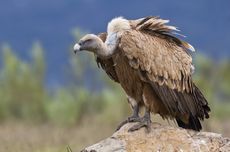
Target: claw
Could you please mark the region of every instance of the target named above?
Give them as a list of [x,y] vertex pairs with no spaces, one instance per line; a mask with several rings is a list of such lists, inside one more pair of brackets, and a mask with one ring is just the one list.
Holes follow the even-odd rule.
[[147,119],[143,118],[141,118],[142,120],[137,124],[131,127],[128,131],[128,132],[132,132],[138,130],[143,127],[146,127],[148,133],[149,131],[150,133],[151,127],[151,121]]
[[135,105],[134,107],[133,105],[133,115],[131,117],[127,117],[129,118],[120,123],[116,130],[117,131],[124,125],[130,122],[140,122],[141,117],[140,119],[139,114],[139,105]]
[[139,116],[137,117],[130,117],[128,118],[128,122],[140,122],[141,118]]
[[143,127],[146,127],[148,134],[150,132],[151,128],[151,124],[150,111],[148,110],[146,110],[145,115],[141,118],[139,119],[139,123],[135,125],[128,130],[128,132],[132,132],[138,130]]
[[128,119],[126,120],[125,120],[120,123],[115,131],[121,130],[120,129],[121,127],[127,123],[128,123]]
[[119,124],[116,130],[117,131],[124,125],[130,122],[140,122],[141,118],[138,116],[130,116],[132,117],[127,117],[129,118],[125,120]]

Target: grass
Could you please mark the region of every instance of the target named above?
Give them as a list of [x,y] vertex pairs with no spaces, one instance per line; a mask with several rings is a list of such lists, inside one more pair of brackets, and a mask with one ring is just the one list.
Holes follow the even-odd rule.
[[72,152],[72,150],[68,144],[67,148],[67,152]]
[[47,125],[47,124],[35,126],[36,125],[16,124],[5,124],[0,126],[0,151],[5,152],[61,152],[65,152],[78,151],[82,150],[85,146],[90,145],[110,135],[115,129],[109,125],[94,125],[93,122],[90,125],[85,122],[82,126],[63,127],[59,127],[51,125]]
[[[40,124],[38,125],[25,123],[15,122],[10,122],[4,123],[0,125],[0,151],[7,152],[70,152],[76,152],[81,150],[88,146],[93,144],[105,138],[110,136],[115,130],[117,126],[121,120],[116,120],[116,122],[111,123],[99,118],[92,117],[84,118],[82,122],[76,125],[68,126],[64,126],[48,124]],[[229,129],[230,127],[230,123],[229,119],[224,120],[220,120],[213,118],[207,120],[204,125],[204,131],[211,131],[221,133],[226,137],[230,137],[230,133]],[[168,122],[163,120],[158,116],[153,116],[152,120],[158,122],[162,124],[168,124]],[[173,122],[169,122],[171,126],[176,126]],[[125,118],[120,119],[126,119]]]

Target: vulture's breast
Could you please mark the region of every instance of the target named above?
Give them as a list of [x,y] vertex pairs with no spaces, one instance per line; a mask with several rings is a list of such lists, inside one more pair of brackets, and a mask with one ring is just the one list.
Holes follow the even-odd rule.
[[122,87],[128,95],[140,102],[142,100],[142,96],[143,88],[144,85],[139,76],[137,71],[130,66],[128,61],[127,57],[126,57],[120,52],[114,56],[113,59],[113,60],[115,64],[115,70],[117,74],[119,81]]

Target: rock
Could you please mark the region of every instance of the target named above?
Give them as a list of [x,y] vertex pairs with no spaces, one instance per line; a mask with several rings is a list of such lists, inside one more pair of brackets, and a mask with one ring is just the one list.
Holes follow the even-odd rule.
[[139,130],[134,132],[128,132],[129,128],[134,125],[134,123],[130,123],[123,126],[119,131],[115,132],[112,136],[84,149],[80,152],[156,152],[165,152],[163,151],[170,152],[200,152],[200,151],[205,152],[230,152],[230,139],[223,137],[219,134],[207,132],[197,132],[190,130],[186,130],[186,129],[167,126],[164,126],[156,123],[152,123],[150,133],[147,133],[145,127]]

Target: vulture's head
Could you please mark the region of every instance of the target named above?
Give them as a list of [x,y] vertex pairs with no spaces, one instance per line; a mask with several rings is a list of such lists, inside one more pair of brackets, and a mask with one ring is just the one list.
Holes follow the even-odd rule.
[[101,39],[97,36],[93,34],[88,34],[86,35],[82,38],[79,40],[79,42],[74,45],[74,52],[76,53],[80,51],[87,51],[95,53],[97,53],[97,52],[100,48],[102,43],[103,43]]

